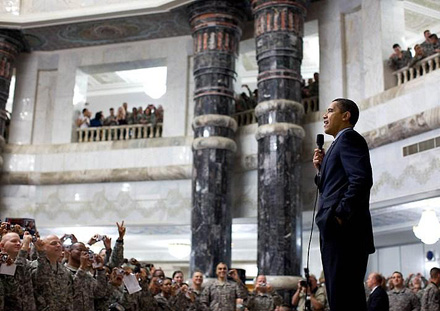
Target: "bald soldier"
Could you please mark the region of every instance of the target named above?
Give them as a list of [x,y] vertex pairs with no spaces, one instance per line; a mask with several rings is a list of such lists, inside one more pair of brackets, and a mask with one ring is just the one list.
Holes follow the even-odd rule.
[[16,233],[8,233],[2,236],[0,244],[0,248],[3,253],[7,253],[11,260],[15,261],[16,269],[14,276],[4,274],[0,275],[1,283],[3,283],[4,291],[4,309],[11,311],[35,311],[36,307],[34,297],[31,274],[31,262],[27,260],[32,236],[27,233],[24,235],[22,243],[18,234]]
[[37,310],[64,311],[73,311],[73,278],[70,272],[59,262],[62,252],[62,244],[59,238],[54,235],[50,235],[43,240],[38,239],[35,245],[38,257],[36,261],[32,262],[32,278],[34,285],[34,293],[36,301]]

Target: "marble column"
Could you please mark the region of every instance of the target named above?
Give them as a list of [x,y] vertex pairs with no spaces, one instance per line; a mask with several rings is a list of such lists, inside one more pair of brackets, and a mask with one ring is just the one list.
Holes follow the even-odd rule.
[[3,138],[7,116],[5,108],[9,95],[10,84],[13,72],[13,64],[18,55],[25,47],[23,37],[20,31],[16,30],[0,29],[0,136]]
[[301,146],[304,135],[304,131],[300,124],[304,112],[301,103],[300,71],[303,49],[303,30],[307,1],[299,0],[252,0],[252,7],[255,23],[255,32],[257,60],[259,69],[258,82],[258,104],[255,110],[255,114],[258,120],[258,129],[256,135],[258,142],[258,254],[257,263],[260,274],[288,277],[301,274],[302,247],[301,242],[302,235],[300,193],[300,162]]
[[193,150],[192,201],[192,247],[190,265],[191,270],[200,269],[209,277],[215,277],[215,266],[220,262],[231,263],[231,229],[232,225],[231,210],[232,199],[230,185],[231,171],[236,144],[234,140],[234,134],[237,128],[237,124],[231,116],[235,110],[233,82],[235,78],[235,66],[241,34],[242,11],[241,9],[242,1],[197,1],[189,7],[190,22],[194,44],[194,66],[193,70],[195,83],[194,99],[195,103],[193,125],[194,135]]

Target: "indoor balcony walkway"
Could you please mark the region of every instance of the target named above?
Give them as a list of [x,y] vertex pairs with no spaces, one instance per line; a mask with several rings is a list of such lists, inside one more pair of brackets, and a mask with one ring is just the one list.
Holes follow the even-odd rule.
[[437,53],[423,59],[418,62],[412,67],[407,66],[398,70],[392,73],[397,77],[397,85],[400,85],[410,81],[418,78],[431,72],[439,69],[440,65],[440,53]]

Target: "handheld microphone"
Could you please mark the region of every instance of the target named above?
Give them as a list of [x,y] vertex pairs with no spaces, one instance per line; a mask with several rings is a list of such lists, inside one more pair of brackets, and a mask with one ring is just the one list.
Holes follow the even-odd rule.
[[317,134],[316,141],[316,143],[318,147],[318,149],[322,150],[324,143],[324,135],[322,134]]

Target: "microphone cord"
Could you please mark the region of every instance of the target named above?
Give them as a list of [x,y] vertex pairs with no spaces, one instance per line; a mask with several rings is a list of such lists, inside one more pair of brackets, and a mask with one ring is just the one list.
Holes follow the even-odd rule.
[[[316,189],[313,211],[312,216],[312,221],[310,235],[307,249],[306,266],[304,269],[306,280],[306,282],[309,289],[311,286],[309,279],[309,269],[310,251],[313,234],[315,218],[316,209],[318,197],[319,189],[318,185]],[[310,300],[309,299],[308,292],[306,289],[305,297],[306,301],[305,306],[305,311],[307,311],[311,310]]]

